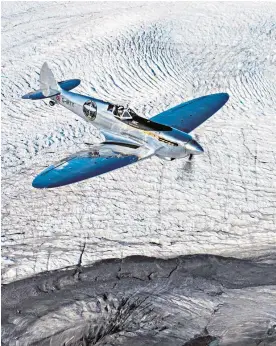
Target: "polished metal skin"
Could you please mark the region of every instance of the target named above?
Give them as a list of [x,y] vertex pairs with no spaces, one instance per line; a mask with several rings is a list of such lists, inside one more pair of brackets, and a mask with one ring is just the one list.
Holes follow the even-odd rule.
[[34,180],[32,186],[38,188],[53,188],[73,183],[96,176],[147,158],[155,155],[163,159],[170,160],[201,154],[205,151],[201,146],[189,133],[205,121],[216,112],[227,102],[229,95],[225,93],[209,95],[192,100],[165,111],[149,119],[140,116],[131,109],[69,91],[80,84],[80,80],[74,79],[60,82],[56,82],[52,72],[45,62],[40,71],[40,89],[26,94],[21,98],[34,100],[50,98],[49,106],[61,105],[79,116],[97,128],[105,138],[105,142],[90,146],[89,150],[80,152],[65,158],[56,165],[52,165],[38,175]]
[[[62,90],[60,95],[54,96],[53,99],[56,103],[65,107],[81,117],[99,129],[105,137],[110,138],[113,136],[125,142],[130,140],[132,143],[136,143],[150,148],[154,148],[155,154],[162,158],[182,158],[192,154],[199,154],[203,153],[203,148],[188,134],[173,128],[169,131],[163,131],[145,130],[133,127],[125,122],[120,120],[110,111],[108,111],[108,103],[91,97],[82,95],[75,93]],[[97,107],[97,115],[92,121],[85,114],[83,110],[83,105],[88,101],[93,101]],[[178,146],[170,144],[172,143],[178,144],[176,145]],[[167,143],[163,141],[169,141]]]

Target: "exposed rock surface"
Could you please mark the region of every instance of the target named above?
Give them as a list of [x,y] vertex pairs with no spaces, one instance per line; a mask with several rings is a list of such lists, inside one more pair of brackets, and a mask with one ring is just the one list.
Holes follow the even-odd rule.
[[208,346],[229,345],[233,346],[276,345],[276,274],[275,263],[268,263],[204,255],[195,255],[163,260],[154,258],[138,256],[129,257],[122,260],[105,260],[85,268],[78,266],[72,269],[49,272],[27,279],[8,284],[2,288],[2,340],[4,345],[114,345],[121,345]]

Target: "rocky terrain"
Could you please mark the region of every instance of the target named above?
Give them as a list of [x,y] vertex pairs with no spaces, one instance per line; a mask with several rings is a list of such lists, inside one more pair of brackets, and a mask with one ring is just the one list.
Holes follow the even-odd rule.
[[12,283],[4,287],[2,292],[3,310],[2,340],[4,344],[15,345],[126,345],[216,346],[221,345],[254,346],[276,345],[276,275],[275,264],[206,255],[192,255],[163,260],[150,257],[136,256],[113,260],[105,260],[84,268],[80,265],[71,269],[44,273],[35,277]]

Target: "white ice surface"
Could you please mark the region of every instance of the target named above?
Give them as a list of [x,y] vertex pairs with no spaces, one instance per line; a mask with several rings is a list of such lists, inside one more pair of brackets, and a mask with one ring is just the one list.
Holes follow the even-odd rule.
[[[276,180],[275,175],[276,151],[276,3],[205,3],[171,2],[167,3],[63,2],[3,2],[2,7],[2,275],[4,283],[40,272],[77,264],[82,246],[86,243],[82,264],[88,264],[98,259],[139,254],[163,257],[200,253],[207,253],[240,257],[254,257],[275,253]],[[229,92],[230,100],[216,115],[195,131],[206,154],[196,157],[191,166],[184,159],[167,162],[155,158],[73,185],[51,190],[35,190],[31,185],[34,176],[50,164],[74,152],[86,148],[85,142],[101,141],[99,134],[93,127],[61,107],[49,107],[47,102],[20,100],[21,95],[39,87],[38,74],[44,61],[48,62],[58,80],[78,77],[83,81],[76,91],[119,103],[128,103],[140,114],[148,117],[191,98],[217,92]]]

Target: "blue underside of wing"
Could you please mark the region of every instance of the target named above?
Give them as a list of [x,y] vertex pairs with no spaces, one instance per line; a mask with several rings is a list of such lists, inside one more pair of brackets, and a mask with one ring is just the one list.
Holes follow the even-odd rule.
[[50,188],[57,187],[73,183],[99,175],[125,166],[135,162],[138,160],[137,156],[132,155],[130,156],[104,157],[84,157],[76,156],[72,158],[66,159],[60,162],[59,164],[50,166],[36,177],[33,181],[32,186],[36,188]]
[[58,81],[59,86],[64,90],[69,91],[75,88],[79,85],[81,81],[78,79],[69,79],[71,80],[67,80],[59,82]]
[[228,93],[216,93],[218,94],[207,95],[181,104],[177,106],[163,112],[151,118],[154,121],[162,124],[167,125],[182,131],[188,133],[192,131],[204,122],[215,113],[228,101],[229,97]]
[[[23,96],[22,95],[22,99],[38,100],[47,98],[48,97],[44,96],[41,90],[38,90],[31,92]],[[51,97],[54,96],[56,95],[51,95]],[[57,95],[60,93],[55,94]]]

